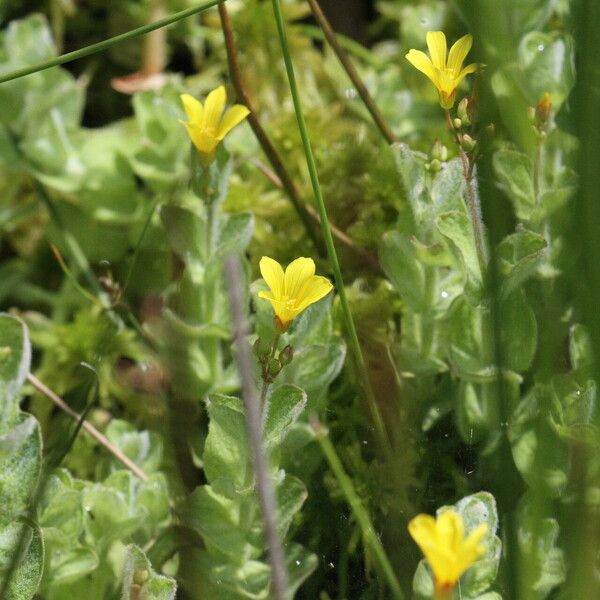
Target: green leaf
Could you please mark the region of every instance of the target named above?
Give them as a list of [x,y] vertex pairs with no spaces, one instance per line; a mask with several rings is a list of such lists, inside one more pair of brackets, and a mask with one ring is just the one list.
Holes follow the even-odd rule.
[[230,482],[237,490],[248,486],[251,473],[250,459],[247,442],[246,426],[242,402],[238,398],[216,394],[210,396],[207,405],[209,417],[209,431],[206,439],[203,457],[204,469],[208,481],[212,484]]
[[481,294],[482,282],[482,276],[477,253],[472,225],[466,213],[458,211],[450,211],[439,214],[436,219],[436,225],[441,234],[445,236],[456,250],[465,275],[467,285],[465,291],[474,303],[478,303]]
[[48,570],[52,586],[59,586],[79,581],[97,569],[100,563],[98,555],[92,548],[80,546],[79,547],[60,549],[62,548],[53,548],[49,551],[50,563]]
[[517,288],[533,274],[542,257],[547,244],[544,238],[534,232],[522,229],[504,238],[498,246],[496,255],[500,273],[502,277],[501,293],[504,298]]
[[278,519],[278,526],[280,538],[285,539],[292,520],[296,514],[300,510],[308,495],[306,487],[300,479],[287,474],[277,487]]
[[466,184],[463,165],[461,159],[457,157],[449,161],[442,164],[441,170],[437,172],[432,182],[430,192],[432,205],[436,214],[454,211],[465,211],[464,197],[466,190]]
[[0,513],[0,525],[9,523],[14,519],[15,515],[24,510],[36,486],[40,474],[42,445],[41,434],[38,422],[34,417],[20,412],[17,417],[17,422],[13,422],[13,428],[0,435],[0,505],[2,509]]
[[394,231],[385,235],[381,246],[379,255],[381,265],[386,275],[399,293],[403,301],[407,303],[416,312],[421,312],[427,309],[429,303],[425,282],[425,266],[417,259],[417,251],[409,235]]
[[211,579],[217,583],[219,590],[229,591],[249,600],[266,600],[269,596],[269,591],[271,580],[271,570],[269,566],[263,562],[252,560],[247,560],[240,564],[227,564],[215,567],[211,571]]
[[0,414],[2,418],[0,422],[0,432],[6,432],[16,417],[18,409],[18,394],[29,372],[31,357],[31,347],[26,326],[22,321],[13,317],[0,313]]
[[[113,419],[109,424],[105,433],[106,437],[120,450],[147,474],[153,473],[160,467],[163,456],[163,440],[161,436],[154,432],[144,431],[139,431],[132,425],[126,421],[118,419]],[[113,470],[122,469],[122,464],[111,457],[111,462],[113,466]]]
[[464,296],[460,296],[452,304],[446,316],[446,331],[448,346],[448,358],[454,370],[462,377],[470,380],[483,382],[492,380],[495,376],[496,370],[491,361],[491,352],[490,341],[484,332],[488,326],[490,317],[488,309],[480,307],[471,306],[466,300]]
[[286,546],[286,563],[289,577],[288,582],[288,599],[293,600],[296,591],[302,584],[312,573],[317,568],[318,562],[317,557],[302,546],[293,543]]
[[513,291],[500,305],[500,321],[502,325],[500,333],[501,346],[502,350],[503,368],[518,372],[523,372],[529,368],[535,356],[537,345],[537,324],[534,312],[521,289]]
[[[534,29],[541,28],[550,18],[557,2],[553,0],[503,0],[502,3],[494,4],[498,10],[493,14],[499,18],[493,21],[490,25],[499,36],[508,36],[508,39],[517,42],[523,34]],[[462,17],[473,27],[473,19],[478,18],[473,9],[473,3],[469,0],[454,0],[453,4],[457,6]]]
[[279,445],[283,440],[287,434],[290,428],[296,421],[306,405],[306,393],[299,387],[288,384],[284,384],[276,388],[268,397],[265,409],[264,436],[265,444],[270,447]]
[[115,540],[124,538],[140,528],[146,515],[142,513],[136,513],[134,487],[130,472],[120,471],[113,474],[103,484],[97,483],[85,488],[83,492],[83,501],[86,512],[86,528],[99,548],[106,548]]
[[527,155],[515,150],[505,148],[497,151],[493,157],[493,164],[501,188],[512,202],[517,218],[523,220],[531,220],[536,207],[536,200],[533,183],[532,171],[533,167],[531,161]]
[[496,427],[498,423],[498,396],[495,382],[489,383],[478,383],[463,381],[459,384],[457,399],[456,414],[457,424],[462,437],[469,445],[479,442],[482,438]]
[[257,551],[247,542],[244,532],[240,529],[239,516],[239,503],[214,492],[210,486],[200,486],[191,494],[182,507],[182,514],[188,524],[194,529],[200,533],[209,551],[217,554],[233,562],[242,562]]
[[251,240],[254,228],[254,216],[250,213],[238,213],[240,214],[230,215],[223,219],[219,233],[215,256],[224,257],[232,253],[239,253],[244,252]]
[[553,400],[554,395],[550,386],[536,385],[522,399],[514,410],[509,423],[508,438],[511,444],[513,458],[519,471],[529,486],[552,497],[558,497],[564,494],[569,476],[569,451],[566,445],[558,441],[550,422],[549,407]]
[[425,164],[426,156],[420,153],[413,152],[406,144],[394,144],[391,147],[394,154],[396,165],[404,186],[407,198],[410,204],[417,229],[420,235],[422,231],[430,231],[433,214],[433,210],[429,192],[426,185],[426,177]]
[[128,545],[127,550],[124,568],[122,596],[121,600],[136,600],[139,598],[146,600],[174,600],[177,587],[175,580],[155,572],[143,551],[135,545]]
[[309,410],[316,410],[321,406],[320,401],[326,396],[329,386],[342,369],[346,355],[346,347],[343,340],[335,338],[328,345],[318,344],[311,344],[303,347],[294,353],[293,361],[284,368],[278,380],[288,383],[294,383],[306,392]]
[[521,84],[531,104],[535,105],[541,98],[545,92],[550,93],[554,109],[558,110],[569,94],[574,84],[575,76],[573,43],[571,37],[559,31],[544,33],[537,31],[531,31],[523,37],[519,46],[519,66],[521,70]]
[[21,538],[24,534],[25,542],[21,555],[17,562],[16,569],[13,571],[4,600],[31,600],[36,592],[40,583],[43,571],[44,559],[44,546],[42,532],[36,524],[25,522],[15,521],[0,530],[0,587],[3,582],[5,573],[12,563],[15,552]]
[[565,581],[566,569],[563,550],[558,546],[559,536],[559,525],[555,518],[543,518],[533,505],[525,501],[520,504],[518,515],[518,526],[517,535],[520,553],[520,560],[523,566],[523,577],[527,588],[534,590],[539,598],[546,598],[553,589]]

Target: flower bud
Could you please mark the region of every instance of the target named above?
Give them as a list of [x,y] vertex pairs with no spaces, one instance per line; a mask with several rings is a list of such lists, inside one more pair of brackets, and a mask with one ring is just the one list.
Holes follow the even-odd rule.
[[459,128],[460,130],[462,126],[462,122],[460,118],[454,118],[452,122],[453,123],[453,127],[458,130]]
[[274,378],[278,375],[282,368],[282,365],[279,359],[274,358],[270,358],[267,364],[267,368],[268,374],[270,378]]
[[286,345],[280,353],[278,358],[282,366],[287,365],[292,362],[294,353],[291,345]]
[[253,352],[259,359],[262,362],[268,357],[271,351],[271,345],[265,339],[258,337],[253,345]]
[[431,158],[443,162],[448,159],[448,150],[446,146],[439,141],[439,139],[436,139],[433,145],[431,152]]
[[469,113],[469,98],[465,97],[459,102],[457,109],[457,113],[459,118],[462,122],[463,125],[467,126],[467,127],[471,125],[471,119]]
[[472,151],[475,147],[476,145],[476,141],[467,134],[466,134],[462,136],[461,143],[462,148],[467,152],[468,152]]
[[440,171],[442,167],[440,161],[437,159],[433,159],[433,160],[426,164],[425,166],[427,171],[432,173],[436,173]]
[[533,125],[536,121],[536,108],[532,106],[529,106],[527,110],[527,114],[529,122]]
[[149,574],[148,570],[145,569],[135,570],[133,580],[134,578],[134,583],[138,585],[143,585],[149,578]]

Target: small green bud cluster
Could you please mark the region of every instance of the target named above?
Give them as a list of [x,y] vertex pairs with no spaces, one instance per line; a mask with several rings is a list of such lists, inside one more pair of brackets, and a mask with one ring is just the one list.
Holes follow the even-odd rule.
[[253,348],[253,353],[257,356],[258,361],[262,368],[262,377],[265,382],[270,383],[277,377],[283,367],[291,363],[293,359],[293,349],[291,345],[286,346],[275,356],[277,351],[273,344],[259,337],[254,343]]
[[[477,147],[477,142],[473,135],[473,128],[477,121],[476,101],[471,97],[465,97],[458,103],[457,110],[457,116],[451,119],[451,125],[455,131],[458,142],[465,153],[471,153],[475,151]],[[468,127],[469,133],[465,132]]]
[[446,146],[439,141],[437,138],[434,143],[430,155],[432,160],[426,164],[426,169],[433,173],[440,171],[442,167],[442,163],[448,160],[448,150]]

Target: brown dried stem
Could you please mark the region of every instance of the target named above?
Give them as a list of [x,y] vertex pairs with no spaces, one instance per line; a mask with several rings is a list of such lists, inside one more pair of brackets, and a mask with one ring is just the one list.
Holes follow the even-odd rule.
[[[259,166],[261,170],[276,186],[284,190],[318,251],[323,254],[324,250],[323,243],[315,228],[315,224],[320,225],[320,218],[315,208],[311,205],[303,201],[297,188],[274,145],[260,122],[244,84],[238,56],[232,24],[224,1],[218,7],[224,37],[231,80],[237,95],[238,102],[244,104],[250,111],[248,118],[249,123],[263,151],[267,157],[277,177],[273,177],[273,173]],[[331,232],[342,243],[360,255],[372,265],[379,270],[379,264],[376,258],[368,252],[358,246],[350,237],[337,227],[331,225]]]
[[322,30],[327,41],[333,50],[357,91],[362,100],[372,117],[379,130],[388,143],[392,144],[399,141],[391,129],[386,122],[345,50],[338,41],[336,35],[327,18],[320,7],[318,0],[307,0],[315,19]]
[[34,375],[30,373],[26,376],[32,386],[49,399],[57,406],[76,421],[82,421],[82,428],[84,429],[126,467],[144,482],[148,480],[148,476],[130,459],[119,449],[90,423],[79,414],[68,406],[65,401],[61,398],[49,388]]

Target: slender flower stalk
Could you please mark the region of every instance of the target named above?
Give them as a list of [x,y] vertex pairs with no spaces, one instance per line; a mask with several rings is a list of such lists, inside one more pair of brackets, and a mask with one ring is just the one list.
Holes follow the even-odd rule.
[[418,515],[409,522],[408,528],[409,532],[425,556],[434,575],[436,597],[441,600],[450,597],[459,579],[471,565],[485,554],[487,548],[480,542],[487,532],[487,523],[481,523],[465,537],[463,518],[451,509],[444,512],[436,518],[425,514]]
[[256,490],[260,504],[271,567],[272,593],[273,600],[285,600],[289,597],[288,590],[289,580],[283,547],[278,528],[278,507],[274,484],[269,473],[269,461],[262,437],[261,406],[257,397],[253,376],[251,352],[247,342],[248,327],[244,312],[243,294],[240,283],[242,278],[239,260],[230,256],[225,262],[225,273],[227,282],[237,350],[235,356],[241,378],[246,425],[256,481]]
[[406,54],[406,59],[416,68],[427,76],[438,90],[440,106],[447,110],[453,107],[458,86],[465,76],[477,70],[477,64],[471,64],[463,68],[462,65],[472,46],[472,35],[466,35],[459,39],[451,48],[447,56],[447,44],[445,34],[439,31],[432,31],[427,33],[426,39],[430,57],[421,51],[412,49]]

